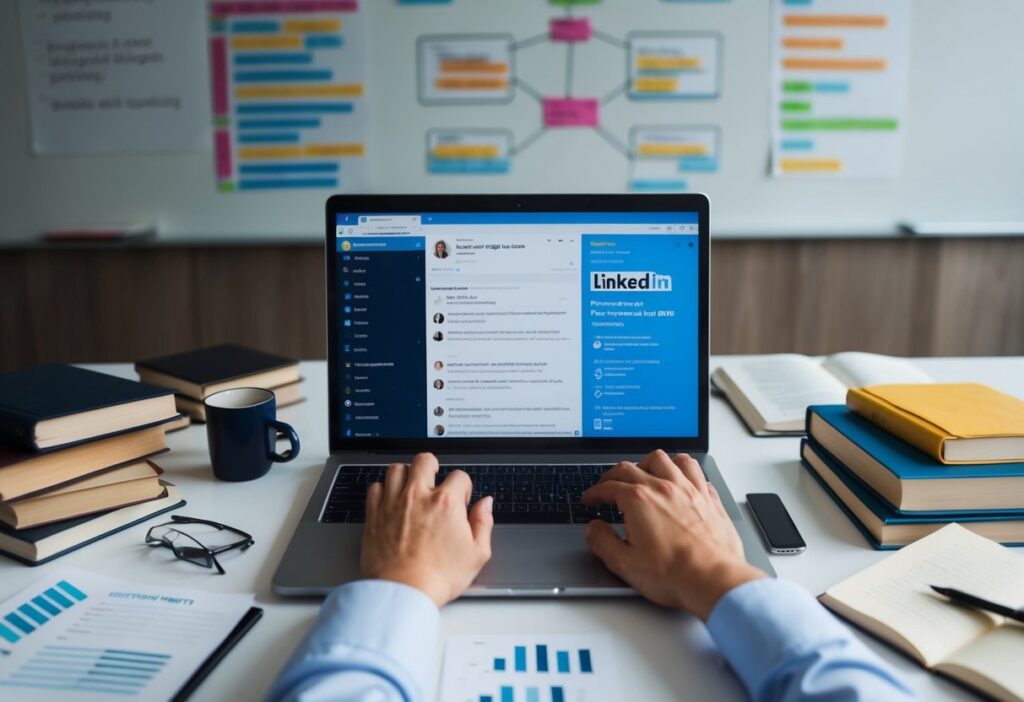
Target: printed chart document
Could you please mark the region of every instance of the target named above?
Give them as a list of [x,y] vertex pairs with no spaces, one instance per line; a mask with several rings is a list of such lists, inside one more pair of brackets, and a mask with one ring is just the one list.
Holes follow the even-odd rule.
[[210,138],[206,117],[209,101],[205,73],[204,3],[193,0],[19,0],[33,136],[33,149],[36,154],[93,154],[119,152],[197,151],[209,148]]
[[211,593],[130,583],[71,567],[58,570],[0,605],[0,698],[26,702],[122,699],[170,700],[227,637],[252,606],[254,595]]
[[366,34],[364,13],[357,0],[310,0],[303,2],[214,0],[210,5],[210,59],[216,176],[220,192],[318,188],[359,193],[368,187],[366,102],[364,98],[366,74],[365,50]]
[[771,126],[773,138],[773,174],[777,176],[844,177],[895,177],[901,168],[903,145],[910,37],[910,0],[815,0],[814,4],[772,0],[772,69]]
[[616,702],[623,699],[611,638],[604,635],[508,636],[504,635],[482,636],[452,636],[447,640],[439,700],[450,702]]

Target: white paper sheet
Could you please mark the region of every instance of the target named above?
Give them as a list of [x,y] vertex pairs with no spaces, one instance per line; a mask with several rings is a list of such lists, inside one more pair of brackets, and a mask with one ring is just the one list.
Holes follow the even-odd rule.
[[32,123],[33,149],[36,154],[85,154],[203,150],[211,145],[207,119],[209,101],[205,70],[204,3],[195,0],[20,0],[21,25]]
[[102,576],[70,566],[57,571],[0,604],[0,698],[25,702],[66,702],[122,699],[169,700],[225,639],[254,603],[252,594],[218,594],[137,584]]
[[772,0],[772,53],[771,126],[774,175],[823,178],[850,177],[896,177],[902,167],[906,112],[907,75],[910,44],[910,0]]
[[439,702],[617,702],[622,700],[620,681],[611,638],[605,635],[575,635],[527,636],[490,635],[486,636],[453,636],[447,640]]

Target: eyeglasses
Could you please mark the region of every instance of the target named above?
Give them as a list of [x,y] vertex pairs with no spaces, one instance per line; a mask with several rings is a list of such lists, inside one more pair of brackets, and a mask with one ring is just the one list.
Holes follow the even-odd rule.
[[[146,536],[145,543],[151,547],[165,547],[170,549],[178,559],[207,568],[216,567],[219,574],[225,574],[225,571],[215,556],[236,549],[244,550],[255,543],[252,536],[244,531],[212,521],[188,517],[183,515],[172,515],[172,521],[150,528]],[[198,524],[212,527],[219,531],[227,530],[244,537],[235,542],[213,548],[207,547],[194,536],[173,527],[188,524]]]

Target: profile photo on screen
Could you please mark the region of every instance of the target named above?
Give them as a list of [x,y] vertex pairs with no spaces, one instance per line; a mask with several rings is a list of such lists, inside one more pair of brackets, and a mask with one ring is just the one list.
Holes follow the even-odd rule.
[[433,315],[433,323],[440,324],[444,322],[445,318],[443,314],[438,312]]
[[443,259],[448,258],[449,254],[446,242],[443,240],[438,240],[434,245],[434,256],[439,259]]
[[440,406],[438,406],[434,408],[433,412],[434,416],[440,417],[444,415],[446,411]]
[[444,367],[444,363],[440,360],[438,360],[434,362],[433,366],[435,371],[441,371]]
[[432,335],[432,339],[435,341],[439,342],[443,340],[444,338],[443,334],[441,331],[437,331]]
[[445,433],[445,428],[444,426],[440,424],[435,427],[434,431],[437,436],[443,436]]
[[433,383],[433,385],[434,389],[439,390],[443,389],[444,387],[444,381],[440,379],[436,379]]

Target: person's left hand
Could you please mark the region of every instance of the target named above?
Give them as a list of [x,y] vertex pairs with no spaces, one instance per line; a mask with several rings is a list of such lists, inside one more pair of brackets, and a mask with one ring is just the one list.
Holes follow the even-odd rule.
[[384,482],[370,485],[367,497],[367,514],[362,546],[361,565],[364,577],[399,582],[422,590],[440,607],[460,596],[491,557],[492,509],[493,497],[482,498],[466,513],[472,493],[472,481],[464,471],[453,471],[439,486],[434,487],[439,465],[435,455],[422,453],[415,456],[411,465],[393,464],[389,466]]

